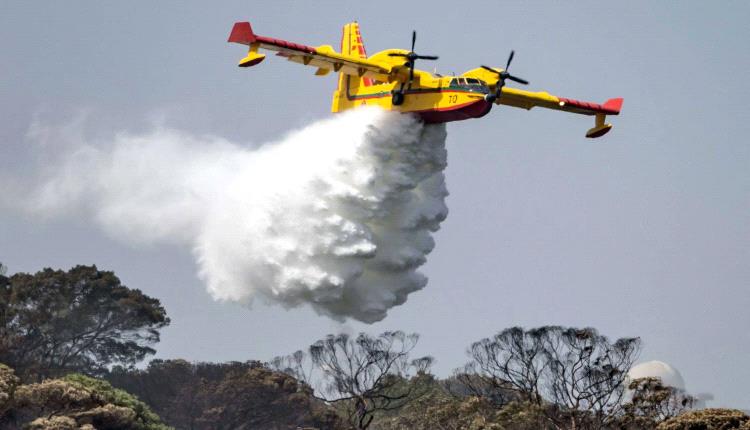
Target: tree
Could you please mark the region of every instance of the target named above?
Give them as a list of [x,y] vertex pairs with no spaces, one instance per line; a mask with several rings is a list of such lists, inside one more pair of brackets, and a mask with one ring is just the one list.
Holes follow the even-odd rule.
[[[355,339],[345,334],[330,335],[310,346],[307,354],[299,351],[290,356],[275,359],[273,364],[278,368],[305,381],[312,381],[319,398],[340,407],[350,424],[357,429],[368,429],[377,413],[398,410],[422,394],[414,389],[421,384],[409,383],[412,376],[419,378],[425,377],[432,363],[432,357],[424,357],[409,361],[409,356],[418,341],[418,334],[407,335],[400,331],[382,333],[375,338],[361,332]],[[309,353],[310,367],[305,365]]]
[[345,428],[333,409],[314,397],[309,386],[284,373],[274,371],[258,361],[221,363],[190,363],[183,360],[153,360],[145,370],[116,368],[107,376],[112,384],[135,394],[146,402],[169,424],[176,428],[193,430],[250,429],[293,429],[308,427],[331,430]]
[[[373,430],[398,430],[402,429],[419,430],[431,430],[435,429],[448,430],[503,430],[501,426],[495,423],[499,410],[485,399],[471,396],[461,399],[448,398],[430,399],[421,398],[414,402],[414,408],[410,406],[401,411],[397,416],[387,420],[379,420],[373,424]],[[514,429],[522,429],[523,427],[517,425]]]
[[15,375],[12,369],[3,364],[0,364],[0,418],[4,416],[11,406],[16,389],[20,381]]
[[462,371],[457,371],[455,377],[476,396],[486,398],[499,407],[514,399],[513,391],[525,401],[536,404],[541,404],[542,400],[539,383],[548,365],[548,358],[545,354],[545,339],[548,333],[547,328],[524,330],[518,326],[501,331],[491,338],[486,338],[472,344],[468,352],[472,359]]
[[508,399],[507,390],[511,388],[518,393],[525,402],[541,407],[551,423],[560,428],[601,428],[612,422],[621,414],[627,374],[640,349],[640,341],[636,338],[623,338],[612,343],[592,328],[581,329],[548,326],[529,330],[516,327],[504,330],[493,337],[474,342],[468,351],[472,361],[456,376],[474,389],[475,394],[486,396],[482,391],[502,395],[501,399]]
[[157,412],[168,424],[181,429],[195,429],[197,420],[201,417],[204,407],[199,400],[199,394],[206,390],[206,385],[211,383],[216,384],[224,375],[212,378],[197,374],[195,365],[183,360],[157,360],[151,361],[146,369],[130,369],[116,366],[106,375],[106,379],[115,386],[135,394]]
[[625,413],[621,421],[624,426],[641,429],[648,428],[655,428],[658,423],[678,415],[692,408],[696,399],[680,389],[664,385],[660,378],[649,377],[632,380],[628,385],[628,389],[630,401],[625,404],[623,408]]
[[211,401],[214,406],[206,411],[200,419],[210,425],[222,422],[222,429],[289,428],[297,428],[302,425],[329,428],[339,427],[338,418],[333,410],[326,408],[314,399],[311,389],[291,376],[280,372],[275,372],[263,366],[254,366],[249,370],[222,380],[211,394]]
[[41,379],[71,372],[102,375],[111,364],[131,366],[154,352],[150,345],[159,341],[159,330],[170,323],[159,301],[144,294],[139,290],[125,287],[112,272],[100,271],[94,266],[77,266],[67,272],[46,269],[35,274],[18,273],[8,277],[0,276],[0,360],[14,367],[24,380],[31,378]]
[[417,383],[428,385],[421,388],[425,394],[406,405],[391,417],[380,414],[373,421],[371,430],[399,430],[403,429],[420,430],[504,430],[508,429],[519,430],[547,430],[551,428],[539,406],[535,404],[512,401],[499,408],[486,398],[468,395],[458,397],[449,392],[444,382],[431,378],[425,378]]
[[22,428],[43,430],[88,429],[111,430],[170,430],[145,404],[123,390],[115,389],[107,382],[77,374],[72,374],[60,379],[48,379],[40,383],[20,385],[8,367],[0,365],[0,399],[5,399],[5,405],[0,411],[0,428]]
[[548,358],[546,390],[548,400],[562,408],[563,415],[550,415],[551,419],[562,425],[565,419],[573,430],[585,427],[599,429],[616,420],[622,411],[627,375],[640,350],[640,340],[636,338],[622,338],[612,343],[593,328],[578,329],[574,328],[548,327],[545,339],[545,354]]
[[669,419],[658,425],[657,430],[731,430],[735,429],[740,430],[750,430],[750,416],[739,410],[728,409],[711,408],[699,410],[690,411]]

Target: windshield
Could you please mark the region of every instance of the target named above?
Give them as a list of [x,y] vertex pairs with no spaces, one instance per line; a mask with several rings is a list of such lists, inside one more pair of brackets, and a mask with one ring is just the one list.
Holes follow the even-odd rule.
[[466,90],[474,92],[488,92],[489,90],[485,82],[481,80],[473,78],[453,78],[450,83],[449,87],[466,91]]

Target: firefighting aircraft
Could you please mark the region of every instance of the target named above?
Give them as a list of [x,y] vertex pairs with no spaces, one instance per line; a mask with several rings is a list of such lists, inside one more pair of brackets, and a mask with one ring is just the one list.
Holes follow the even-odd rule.
[[313,47],[254,34],[249,22],[238,22],[234,26],[227,41],[248,45],[250,51],[239,63],[240,68],[258,65],[266,56],[258,52],[260,48],[273,51],[290,61],[317,68],[315,75],[324,76],[333,71],[339,73],[338,87],[333,95],[332,112],[338,112],[364,105],[380,106],[385,109],[416,114],[426,123],[438,123],[482,117],[490,111],[494,103],[527,109],[537,106],[595,117],[595,126],[587,131],[586,137],[595,138],[606,134],[613,126],[604,120],[607,115],[618,115],[623,102],[622,98],[611,99],[599,104],[554,96],[546,92],[532,92],[506,86],[507,80],[526,85],[527,81],[510,74],[508,70],[514,55],[512,50],[505,68],[484,66],[468,71],[456,77],[443,76],[414,68],[417,60],[438,60],[437,56],[421,55],[414,52],[416,32],[412,34],[411,50],[389,49],[367,57],[357,21],[347,24],[343,28],[340,54],[330,45]]

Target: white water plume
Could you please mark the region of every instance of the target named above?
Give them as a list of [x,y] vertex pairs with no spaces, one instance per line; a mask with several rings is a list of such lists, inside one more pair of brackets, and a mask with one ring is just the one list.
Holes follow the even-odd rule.
[[318,312],[340,321],[349,317],[369,323],[383,319],[390,308],[402,304],[410,293],[425,287],[426,277],[417,271],[435,245],[432,235],[446,216],[444,174],[446,158],[444,125],[423,125],[410,116],[362,108],[313,124],[278,141],[253,150],[215,137],[197,137],[171,129],[160,128],[143,135],[118,134],[109,146],[79,143],[37,189],[29,206],[42,214],[76,213],[91,217],[111,236],[128,242],[171,242],[192,246],[201,277],[214,298],[248,304],[256,297],[290,308],[308,303]]

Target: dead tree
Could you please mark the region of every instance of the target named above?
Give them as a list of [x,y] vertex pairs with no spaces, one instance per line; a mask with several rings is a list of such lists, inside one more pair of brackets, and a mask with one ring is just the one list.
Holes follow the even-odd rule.
[[592,328],[579,329],[554,326],[547,326],[528,330],[516,327],[507,329],[490,338],[486,338],[472,344],[468,352],[471,360],[462,371],[457,371],[456,378],[475,395],[486,398],[496,404],[509,401],[509,392],[517,393],[521,400],[540,406],[551,424],[560,429],[600,429],[610,424],[623,413],[624,395],[627,374],[640,350],[640,340],[636,338],[622,338],[613,343]]
[[410,360],[409,356],[418,341],[418,334],[407,335],[400,331],[382,333],[375,337],[360,333],[355,339],[346,334],[330,335],[310,346],[307,354],[299,351],[289,356],[274,359],[271,364],[275,367],[305,381],[313,387],[317,397],[340,408],[354,428],[363,430],[368,428],[377,412],[399,409],[419,396],[420,390],[419,377],[426,376],[433,361],[431,356]]
[[641,343],[639,338],[622,338],[612,343],[605,337],[592,328],[581,329],[556,327],[545,327],[545,353],[548,363],[545,373],[545,397],[556,406],[557,411],[548,416],[555,423],[573,430],[585,428],[600,429],[612,423],[622,414],[624,403],[623,399],[627,381],[627,374],[638,355]]
[[539,383],[547,364],[544,352],[544,329],[534,329],[526,331],[519,327],[513,327],[503,331],[490,338],[486,338],[472,344],[468,351],[472,360],[463,369],[456,372],[455,376],[472,394],[490,400],[493,404],[500,406],[519,397],[523,400],[536,404],[541,404],[542,399],[540,395]]

